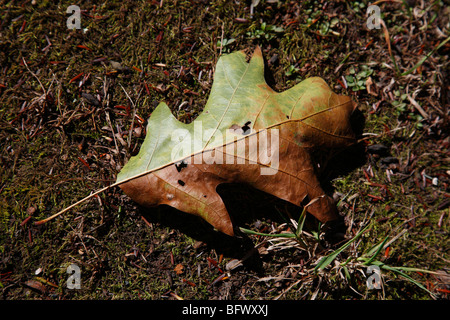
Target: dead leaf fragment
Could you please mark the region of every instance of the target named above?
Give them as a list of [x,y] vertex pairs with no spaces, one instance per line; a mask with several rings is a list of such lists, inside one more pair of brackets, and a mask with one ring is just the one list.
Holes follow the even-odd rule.
[[184,267],[182,264],[177,264],[174,269],[174,270],[178,276],[179,275],[181,274],[185,271],[183,271]]
[[25,282],[25,285],[30,288],[40,292],[42,293],[46,292],[46,287],[41,282],[34,280],[30,280]]
[[378,96],[378,94],[375,89],[375,86],[371,77],[368,77],[365,83],[367,90],[368,93],[374,96]]

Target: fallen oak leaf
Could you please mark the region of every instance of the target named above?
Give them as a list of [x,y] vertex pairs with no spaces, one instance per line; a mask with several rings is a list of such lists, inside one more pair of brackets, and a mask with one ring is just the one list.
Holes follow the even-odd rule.
[[183,272],[184,266],[181,264],[177,264],[175,268],[174,269],[174,270],[178,276],[179,275],[182,274],[184,271]]
[[266,84],[264,77],[264,63],[261,50],[257,47],[250,61],[246,63],[246,55],[242,51],[222,56],[217,63],[215,76],[209,99],[202,113],[191,124],[185,124],[177,120],[165,103],[160,103],[149,119],[147,129],[148,133],[138,154],[130,159],[117,176],[117,182],[122,190],[138,203],[148,207],[164,204],[201,217],[225,234],[234,235],[232,221],[221,198],[216,192],[218,184],[235,182],[248,183],[256,188],[298,205],[306,196],[317,201],[309,206],[307,210],[322,222],[338,219],[338,215],[332,201],[321,189],[310,154],[313,149],[327,150],[349,146],[355,142],[355,137],[350,125],[350,116],[355,107],[350,98],[334,94],[324,80],[316,77],[308,79],[288,90],[278,94]]
[[96,192],[36,224],[42,224],[56,217],[96,195],[114,186],[118,186],[135,201],[144,206],[169,205],[183,211],[200,216],[220,231],[230,236],[234,235],[232,221],[220,197],[215,190],[220,183],[242,182],[297,205],[301,205],[305,198],[311,199],[307,211],[323,222],[337,219],[338,215],[333,200],[324,193],[315,174],[315,165],[311,158],[311,151],[322,150],[329,154],[332,149],[344,148],[356,142],[350,123],[350,117],[355,107],[350,98],[333,93],[323,79],[316,77],[310,78],[283,92],[277,93],[266,84],[264,77],[264,62],[259,46],[248,63],[244,51],[222,56],[217,63],[214,81],[208,101],[202,113],[191,124],[184,124],[175,118],[165,103],[160,103],[148,120],[147,135],[137,156],[132,157],[119,173],[115,183]]

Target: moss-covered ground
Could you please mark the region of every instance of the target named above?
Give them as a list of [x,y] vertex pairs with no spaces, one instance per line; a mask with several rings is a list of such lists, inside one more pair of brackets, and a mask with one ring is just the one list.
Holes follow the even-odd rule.
[[[449,299],[449,194],[449,42],[449,8],[441,1],[377,1],[384,24],[374,29],[367,28],[367,1],[262,1],[254,7],[251,1],[77,1],[0,1],[0,299],[259,299]],[[267,63],[267,82],[280,92],[311,76],[322,76],[336,93],[351,95],[365,121],[358,145],[336,156],[321,176],[325,188],[336,197],[340,214],[345,218],[345,239],[350,239],[369,223],[373,225],[322,271],[313,272],[318,260],[343,244],[322,240],[305,252],[295,242],[277,246],[272,237],[242,234],[234,239],[217,233],[206,222],[170,208],[141,209],[118,188],[112,188],[43,225],[34,224],[115,181],[115,176],[130,156],[136,154],[145,136],[146,121],[159,101],[165,101],[180,121],[191,122],[203,109],[213,81],[215,64],[219,56],[236,50],[251,50],[259,44]],[[245,186],[223,186],[219,190],[238,226],[269,234],[289,230],[282,217],[299,215],[300,210]],[[409,267],[431,272],[405,270],[410,279],[382,268],[382,289],[368,289],[366,267],[357,260],[388,237],[376,260],[390,267]],[[74,3],[81,9],[81,29],[67,29],[68,7]],[[74,263],[81,269],[81,289],[69,289],[67,267]],[[313,221],[309,232],[314,233],[316,226]]]

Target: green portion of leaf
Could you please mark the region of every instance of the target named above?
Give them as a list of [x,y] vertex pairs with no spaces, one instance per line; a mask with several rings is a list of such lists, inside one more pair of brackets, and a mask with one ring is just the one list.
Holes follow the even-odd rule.
[[221,56],[217,64],[214,81],[208,101],[203,111],[194,122],[186,125],[175,118],[166,104],[162,102],[156,108],[149,119],[147,129],[147,136],[138,155],[131,158],[118,174],[116,183],[121,183],[165,167],[183,160],[192,155],[209,150],[232,142],[233,136],[225,134],[232,124],[243,126],[250,121],[252,128],[252,134],[258,131],[275,127],[288,122],[299,121],[321,132],[329,135],[330,139],[338,139],[351,140],[351,138],[334,134],[334,128],[320,128],[314,118],[324,112],[341,106],[329,106],[332,92],[323,80],[316,77],[310,78],[281,93],[274,92],[266,83],[264,76],[264,62],[259,47],[248,64],[245,53],[241,51]]

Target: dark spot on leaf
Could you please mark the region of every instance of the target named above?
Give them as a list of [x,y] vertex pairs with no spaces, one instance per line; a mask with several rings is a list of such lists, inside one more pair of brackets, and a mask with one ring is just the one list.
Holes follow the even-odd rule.
[[236,131],[234,130],[238,130],[242,127],[238,126],[240,125],[234,124],[230,126],[229,129],[229,130]]
[[247,135],[251,132],[251,128],[249,126],[251,123],[251,121],[247,121],[244,125],[245,126],[239,126],[241,125],[234,124],[229,127],[230,128],[228,129],[237,134],[243,135]]
[[186,185],[185,184],[185,182],[181,180],[178,180],[178,183],[182,186]]
[[175,163],[175,166],[178,172],[181,172],[182,169],[186,167],[187,167],[187,163],[183,161],[182,161],[178,163]]
[[247,121],[243,127],[241,128],[243,132],[243,135],[247,135],[251,132],[251,128],[249,126],[251,123],[251,121]]

